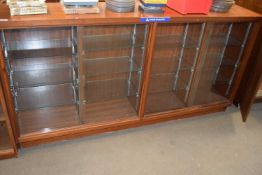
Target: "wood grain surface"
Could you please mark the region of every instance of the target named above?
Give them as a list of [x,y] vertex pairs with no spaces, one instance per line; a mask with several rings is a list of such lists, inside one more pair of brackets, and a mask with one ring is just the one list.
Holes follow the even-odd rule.
[[130,13],[117,13],[106,9],[104,2],[100,2],[99,7],[101,11],[99,14],[93,14],[71,15],[66,15],[63,11],[60,3],[48,3],[48,15],[39,15],[17,16],[10,16],[9,9],[6,5],[0,5],[0,28],[20,28],[29,27],[52,26],[63,26],[88,25],[117,24],[140,23],[140,17],[171,17],[171,21],[176,22],[190,22],[213,21],[250,21],[256,21],[260,19],[261,15],[236,5],[231,8],[229,12],[225,13],[210,13],[206,15],[199,14],[185,15],[180,14],[169,8],[166,8],[164,14],[146,14],[138,10],[138,7],[136,7],[135,11]]

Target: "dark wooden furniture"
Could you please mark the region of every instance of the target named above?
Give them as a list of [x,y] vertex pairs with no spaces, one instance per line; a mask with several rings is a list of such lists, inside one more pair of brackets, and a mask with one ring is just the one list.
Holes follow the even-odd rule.
[[100,3],[101,13],[85,15],[65,15],[59,4],[48,4],[49,11],[48,15],[16,17],[9,17],[7,6],[0,6],[0,15],[1,41],[3,48],[1,63],[2,68],[1,77],[3,81],[6,100],[16,143],[22,147],[26,147],[44,143],[128,128],[141,126],[169,120],[190,117],[202,114],[225,110],[234,100],[252,50],[260,25],[261,15],[235,5],[228,13],[221,14],[213,13],[206,15],[181,15],[170,9],[166,9],[165,14],[158,17],[171,17],[170,23],[144,23],[140,21],[140,17],[157,17],[157,16],[142,13],[137,10],[133,13],[116,13],[105,10],[105,3]]
[[[251,107],[254,102],[261,102],[262,100],[262,73],[261,69],[262,65],[262,41],[261,43],[262,37],[262,26],[256,39],[256,43],[253,50],[246,69],[245,74],[241,82],[240,87],[236,96],[235,103],[236,104],[240,106],[242,115],[243,117],[243,121],[246,121],[248,117]],[[243,0],[237,0],[236,2],[237,4],[262,14],[262,1],[254,0],[245,1]]]

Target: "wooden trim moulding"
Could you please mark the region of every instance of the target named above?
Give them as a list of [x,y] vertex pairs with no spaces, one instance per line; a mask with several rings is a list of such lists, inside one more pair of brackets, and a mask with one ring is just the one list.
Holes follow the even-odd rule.
[[18,156],[17,155],[17,153],[12,149],[7,149],[9,150],[0,151],[0,160],[11,158]]
[[146,54],[145,58],[146,58],[144,65],[145,65],[144,68],[143,79],[140,81],[144,82],[142,84],[140,100],[139,112],[139,116],[141,120],[142,120],[144,116],[146,103],[148,92],[149,82],[152,64],[153,55],[154,51],[155,43],[157,28],[157,23],[152,23],[154,24],[150,24],[149,29],[148,42]]
[[11,92],[9,80],[6,73],[7,72],[6,69],[4,61],[3,53],[1,45],[1,42],[0,44],[0,76],[2,85],[2,89],[4,94],[5,102],[7,107],[7,111],[12,129],[13,131],[15,142],[18,143],[18,136],[20,135],[19,131],[18,122],[16,116],[14,104],[12,94]]
[[46,143],[57,141],[65,140],[79,137],[92,135],[109,132],[121,130],[131,128],[138,127],[151,124],[155,124],[161,122],[178,119],[186,118],[216,112],[224,111],[230,104],[229,102],[221,102],[216,104],[208,105],[198,106],[174,111],[156,114],[157,115],[150,117],[142,119],[144,120],[136,119],[119,120],[117,121],[100,123],[96,124],[86,124],[78,126],[62,129],[55,130],[47,133],[34,133],[23,135],[19,138],[20,145],[23,147],[28,147]]
[[48,27],[71,26],[100,25],[109,24],[126,24],[141,23],[140,18],[143,17],[170,17],[172,23],[199,23],[216,21],[217,22],[252,22],[261,21],[261,15],[257,13],[251,11],[237,5],[234,5],[230,11],[226,13],[210,13],[207,15],[200,14],[182,15],[175,11],[169,8],[168,7],[163,15],[156,14],[158,15],[152,14],[148,15],[143,13],[139,11],[137,5],[135,11],[131,13],[115,13],[110,11],[106,9],[104,2],[100,2],[99,6],[101,9],[101,13],[97,14],[73,15],[65,15],[60,4],[61,3],[47,3],[49,11],[47,15],[21,16],[16,16],[10,17],[8,7],[4,5],[0,5],[0,29],[15,29],[19,28],[40,27]]

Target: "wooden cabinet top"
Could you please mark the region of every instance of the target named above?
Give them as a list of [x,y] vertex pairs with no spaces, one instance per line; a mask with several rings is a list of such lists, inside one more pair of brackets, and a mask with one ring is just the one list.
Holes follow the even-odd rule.
[[139,11],[137,6],[135,12],[127,13],[116,13],[106,9],[104,2],[100,2],[99,5],[101,12],[98,14],[96,14],[67,15],[64,13],[60,3],[48,3],[48,15],[40,15],[18,16],[10,16],[9,9],[6,5],[0,5],[0,29],[9,28],[39,27],[44,26],[72,26],[87,25],[110,24],[119,24],[136,23],[140,23],[140,17],[171,17],[172,22],[195,22],[216,21],[214,22],[223,21],[256,21],[261,20],[261,15],[252,11],[246,9],[239,6],[235,5],[231,8],[229,12],[225,13],[210,13],[206,15],[199,14],[185,15],[180,14],[173,10],[166,8],[165,13],[163,14],[146,14]]

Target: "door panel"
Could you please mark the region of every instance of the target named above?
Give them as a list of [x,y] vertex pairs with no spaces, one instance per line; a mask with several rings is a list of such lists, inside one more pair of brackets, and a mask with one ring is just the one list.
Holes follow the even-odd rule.
[[186,107],[186,103],[188,99],[189,90],[192,80],[193,76],[196,66],[196,62],[201,40],[203,34],[204,28],[204,24],[159,24],[157,28],[155,42],[151,71],[149,79],[149,85],[145,109],[145,114],[148,114]]
[[[149,114],[159,112],[200,105],[204,105],[219,102],[226,102],[230,96],[233,83],[239,67],[251,26],[249,23],[208,23],[207,25],[203,24],[159,24],[156,33],[155,49],[153,54],[147,99],[146,103],[145,114]],[[206,27],[205,34],[203,28]],[[201,48],[201,54],[199,51]]]
[[260,84],[262,81],[262,68],[261,70],[262,64],[262,46],[261,42],[262,38],[262,28],[260,28],[260,31],[258,35],[254,50],[253,51],[251,55],[249,64],[247,70],[245,71],[245,75],[244,80],[246,81],[242,81],[239,91],[238,92],[238,101],[241,111],[243,119],[243,121],[246,121],[248,117],[251,107],[255,99],[260,86]]
[[134,25],[117,25],[80,27],[78,31],[78,49],[81,54],[79,58],[80,90],[80,117],[83,123],[111,122],[117,120],[138,120],[138,109],[139,105],[141,84],[144,64],[145,50],[147,42],[147,25]]

